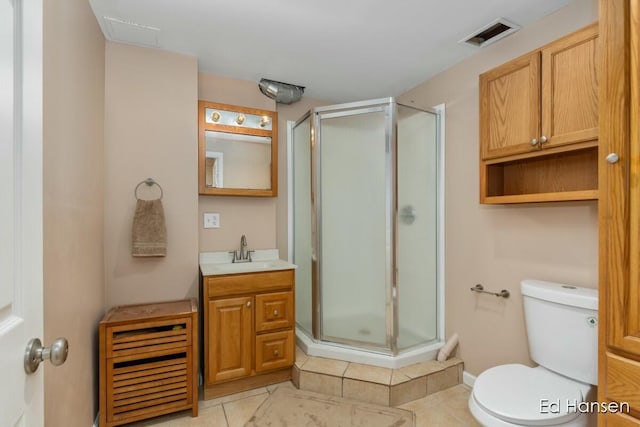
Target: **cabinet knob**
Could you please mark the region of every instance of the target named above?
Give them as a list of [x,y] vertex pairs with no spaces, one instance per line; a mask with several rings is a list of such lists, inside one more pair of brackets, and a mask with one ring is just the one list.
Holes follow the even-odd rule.
[[542,144],[546,143],[548,141],[547,137],[543,135],[539,139],[539,143]]
[[246,305],[247,307],[251,307],[251,301],[247,301]]
[[617,163],[619,159],[619,155],[616,153],[611,153],[606,156],[606,161],[611,164]]
[[273,356],[279,356],[279,352],[278,350],[274,350],[273,354],[275,355]]
[[530,142],[531,146],[536,146],[538,144],[538,140],[535,138],[533,138]]
[[273,312],[274,317],[275,316],[278,316],[279,314],[279,312],[276,308]]

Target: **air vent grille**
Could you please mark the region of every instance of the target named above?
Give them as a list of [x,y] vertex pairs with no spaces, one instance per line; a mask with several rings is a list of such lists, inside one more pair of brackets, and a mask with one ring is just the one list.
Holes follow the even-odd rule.
[[483,27],[461,40],[459,43],[470,45],[476,47],[483,47],[499,40],[519,30],[521,27],[503,18],[499,18]]

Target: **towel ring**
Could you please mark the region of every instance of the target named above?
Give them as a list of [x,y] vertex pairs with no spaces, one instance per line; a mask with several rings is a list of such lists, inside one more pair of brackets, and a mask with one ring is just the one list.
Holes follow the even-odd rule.
[[159,183],[152,178],[146,178],[148,179],[142,181],[138,183],[134,190],[134,197],[139,200],[140,200],[138,196],[137,197],[137,192],[139,188],[142,184],[146,184],[148,186],[157,185],[160,190],[160,199],[164,198],[163,197],[163,190]]

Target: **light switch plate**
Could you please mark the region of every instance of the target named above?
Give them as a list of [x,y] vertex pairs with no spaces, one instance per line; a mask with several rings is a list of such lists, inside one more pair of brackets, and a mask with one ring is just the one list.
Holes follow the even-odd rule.
[[204,213],[204,228],[220,228],[220,214],[218,213]]

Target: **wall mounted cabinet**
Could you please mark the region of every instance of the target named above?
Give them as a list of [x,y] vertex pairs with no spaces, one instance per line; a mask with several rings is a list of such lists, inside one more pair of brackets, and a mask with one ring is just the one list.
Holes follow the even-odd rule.
[[598,26],[594,24],[480,75],[480,203],[509,203],[597,199],[598,91]]
[[198,102],[199,142],[199,158],[198,162],[199,178],[199,194],[206,195],[255,196],[270,197],[277,196],[277,112],[203,101]]

